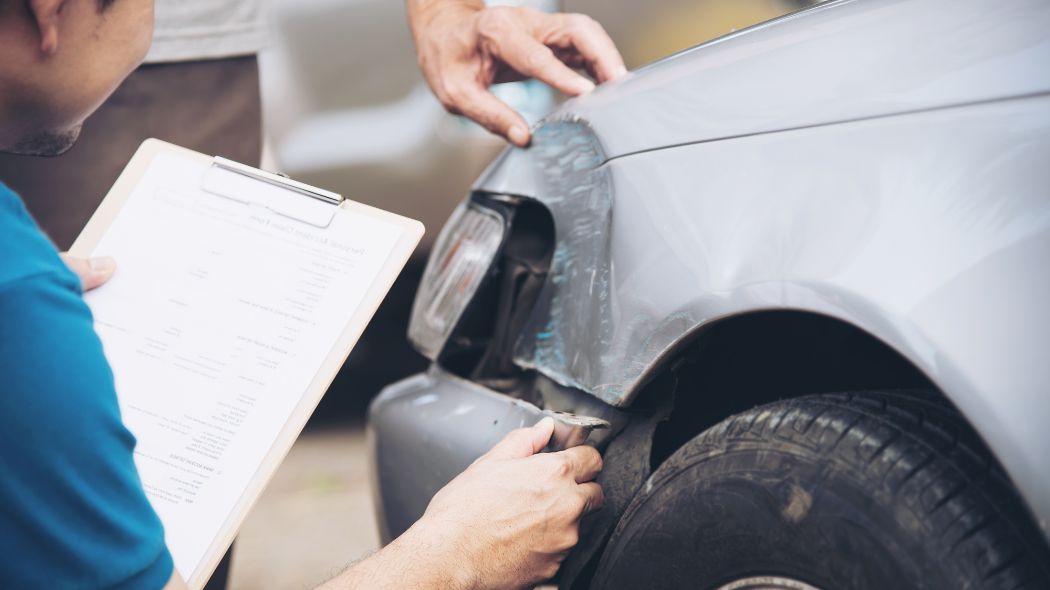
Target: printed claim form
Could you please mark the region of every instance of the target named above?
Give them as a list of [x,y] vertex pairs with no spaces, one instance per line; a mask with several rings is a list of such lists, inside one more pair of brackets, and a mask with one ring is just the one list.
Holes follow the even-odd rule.
[[[74,248],[74,254],[115,257],[119,270],[106,285],[85,295],[114,374],[123,419],[137,439],[135,461],[149,499],[162,520],[177,569],[193,588],[202,586],[230,542],[246,512],[290,446],[422,234],[422,227],[416,222],[352,202],[327,210],[308,196],[217,167],[210,158],[149,139],[114,189],[124,201],[109,208],[105,202]],[[302,216],[295,215],[296,203],[302,203]]]

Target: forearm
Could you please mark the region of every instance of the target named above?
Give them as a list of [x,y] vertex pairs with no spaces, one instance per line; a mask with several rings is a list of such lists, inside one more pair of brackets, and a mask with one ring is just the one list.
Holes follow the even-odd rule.
[[474,587],[474,574],[455,549],[455,543],[442,537],[424,522],[420,521],[384,548],[356,563],[322,586],[317,590],[400,590],[404,588],[419,588],[449,590],[469,590]]

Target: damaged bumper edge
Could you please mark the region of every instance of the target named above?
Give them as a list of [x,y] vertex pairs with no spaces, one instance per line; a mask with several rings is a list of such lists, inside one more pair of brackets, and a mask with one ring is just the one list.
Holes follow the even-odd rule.
[[434,364],[431,369],[388,386],[372,403],[369,410],[368,433],[372,488],[381,539],[384,545],[402,533],[421,516],[433,495],[511,430],[533,424],[548,414],[536,406],[492,391],[448,373]]

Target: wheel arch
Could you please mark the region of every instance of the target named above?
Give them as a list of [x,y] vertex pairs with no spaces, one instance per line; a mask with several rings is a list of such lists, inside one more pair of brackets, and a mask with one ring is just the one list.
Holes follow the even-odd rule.
[[[847,319],[802,309],[742,311],[699,326],[681,336],[647,371],[644,383],[631,397],[631,405],[640,407],[670,405],[667,419],[654,430],[649,463],[651,473],[688,440],[728,417],[762,404],[818,393],[882,390],[920,390],[932,392],[952,406],[978,437],[1024,499],[1030,516],[1050,543],[1050,532],[1040,514],[1041,496],[1017,481],[1016,465],[1009,462],[1012,450],[1000,448],[985,436],[982,427],[989,427],[965,402],[971,398],[942,386],[944,374],[933,374],[908,358],[914,356]],[[936,371],[949,370],[943,359]],[[955,374],[948,382],[960,382]]]
[[846,320],[807,310],[786,309],[753,311],[730,315],[694,328],[675,342],[647,372],[645,383],[633,397],[632,404],[648,405],[663,396],[673,396],[671,413],[654,435],[651,463],[653,469],[688,440],[727,417],[762,404],[818,393],[883,389],[921,389],[934,392],[946,400],[976,429],[974,423],[935,382],[933,378],[893,345]]

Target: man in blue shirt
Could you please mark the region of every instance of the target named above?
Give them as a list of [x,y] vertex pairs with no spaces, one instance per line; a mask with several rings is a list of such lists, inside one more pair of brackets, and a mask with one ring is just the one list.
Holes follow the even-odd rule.
[[[112,261],[72,261],[82,276],[73,273],[32,221],[18,197],[0,183],[0,468],[0,588],[47,588],[184,589],[165,543],[162,526],[144,494],[133,460],[134,438],[121,422],[113,378],[80,291],[104,279],[113,270]],[[530,586],[554,574],[561,559],[576,542],[579,518],[602,503],[601,489],[593,481],[602,465],[595,449],[579,447],[558,453],[538,454],[552,435],[553,423],[546,419],[532,428],[516,430],[437,494],[421,520],[390,545],[353,566],[326,584],[325,588],[513,588]],[[0,151],[46,155],[60,153],[74,143],[79,125],[141,60],[149,44],[153,14],[152,0],[14,0],[0,3],[0,38],[5,41],[0,60]],[[523,36],[543,38],[551,32],[536,13],[499,10],[499,29],[530,54],[504,60],[540,77],[553,54],[535,51],[539,43],[520,43]],[[502,68],[491,38],[470,27],[466,34],[430,36],[435,60],[478,61],[475,67]],[[439,13],[443,3],[474,6],[475,0],[418,0],[421,10]],[[477,105],[462,109],[496,126],[483,97]],[[448,26],[448,20],[427,17],[413,27]],[[483,13],[462,12],[463,23]],[[54,195],[54,207],[61,207],[62,195]],[[473,42],[479,50],[464,51]]]

